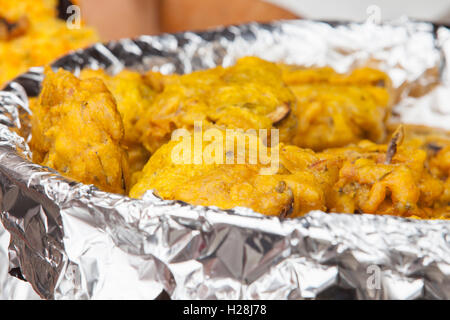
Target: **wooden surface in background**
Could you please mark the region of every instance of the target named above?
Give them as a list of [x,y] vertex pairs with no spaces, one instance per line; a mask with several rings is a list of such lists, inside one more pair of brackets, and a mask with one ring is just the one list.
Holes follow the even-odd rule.
[[143,34],[157,34],[161,32],[175,32],[189,30],[202,30],[221,25],[238,24],[252,21],[265,22],[281,19],[294,19],[298,17],[290,12],[274,5],[258,0],[133,0],[79,0],[82,11],[82,19],[99,30],[102,39],[107,40],[137,36]]
[[164,32],[173,32],[189,30],[200,30],[222,25],[236,24],[254,21],[261,22],[267,22],[279,19],[294,19],[298,17],[290,12],[274,5],[258,0],[163,0],[160,8],[161,12],[160,19],[161,27]]
[[99,30],[100,35],[103,40],[112,40],[121,38],[132,37],[144,34],[156,34],[160,32],[159,19],[159,0],[79,0],[81,7],[81,13],[83,21]]

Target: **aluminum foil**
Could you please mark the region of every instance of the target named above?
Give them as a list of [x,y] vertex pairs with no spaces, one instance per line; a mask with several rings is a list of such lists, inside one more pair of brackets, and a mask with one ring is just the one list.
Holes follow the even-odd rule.
[[[10,129],[22,126],[20,114],[28,112],[28,97],[38,95],[43,70],[36,67],[12,82],[0,95],[0,206],[2,223],[12,236],[9,245],[9,270],[18,270],[43,299],[154,299],[164,292],[175,299],[450,299],[450,222],[405,219],[390,216],[331,214],[314,211],[299,219],[285,220],[261,215],[244,208],[223,211],[213,207],[192,206],[182,202],[160,200],[149,191],[141,201],[103,192],[93,187],[65,179],[53,170],[31,163],[27,142]],[[77,73],[84,67],[103,68],[114,74],[124,68],[184,73],[219,65],[230,66],[239,57],[249,55],[306,66],[330,66],[342,72],[358,66],[369,65],[385,70],[390,76],[401,100],[395,110],[396,120],[428,124],[450,129],[450,111],[447,62],[450,57],[450,32],[447,28],[405,20],[382,24],[333,24],[303,20],[265,24],[247,24],[198,33],[189,32],[172,35],[148,36],[97,45],[71,54],[54,63],[53,67],[63,67]],[[0,283],[7,281],[1,268]],[[0,250],[1,264],[5,254]]]

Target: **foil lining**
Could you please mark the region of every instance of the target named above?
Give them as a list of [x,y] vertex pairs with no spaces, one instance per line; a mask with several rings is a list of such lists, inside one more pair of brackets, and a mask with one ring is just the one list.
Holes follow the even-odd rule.
[[[314,211],[299,219],[285,220],[263,216],[245,208],[223,211],[213,207],[192,206],[182,202],[159,200],[150,191],[140,200],[103,192],[93,187],[65,179],[53,170],[31,163],[28,144],[11,129],[26,125],[20,122],[20,114],[29,112],[27,98],[38,94],[42,77],[42,68],[34,68],[11,83],[0,94],[0,213],[5,230],[0,227],[0,298],[12,298],[11,288],[21,281],[7,275],[7,270],[19,270],[42,299],[155,299],[164,292],[175,299],[450,299],[450,221],[426,221],[371,215],[328,214]],[[220,65],[229,66],[239,57],[249,55],[306,66],[330,66],[341,72],[364,64],[380,68],[389,74],[400,97],[395,112],[396,118],[406,122],[432,125],[450,129],[449,79],[447,62],[450,57],[450,29],[430,24],[405,20],[381,24],[334,24],[303,20],[227,27],[211,31],[147,36],[103,44],[69,54],[52,64],[78,73],[82,68],[103,68],[114,74],[124,68],[184,73]],[[7,244],[10,261],[5,261]]]

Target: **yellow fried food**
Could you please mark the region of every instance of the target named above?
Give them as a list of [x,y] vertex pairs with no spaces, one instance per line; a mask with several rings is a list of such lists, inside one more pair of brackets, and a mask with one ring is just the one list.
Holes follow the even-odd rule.
[[[340,213],[370,213],[425,218],[449,218],[449,189],[448,180],[450,165],[448,158],[450,154],[450,147],[441,149],[435,156],[430,156],[414,142],[402,143],[398,137],[394,137],[389,144],[378,144],[368,141],[362,141],[356,145],[340,148],[329,149],[319,153],[289,145],[280,144],[271,150],[271,155],[275,152],[279,154],[278,169],[276,173],[265,175],[260,172],[263,166],[260,162],[252,164],[247,160],[238,165],[236,161],[227,164],[224,160],[217,162],[194,164],[193,159],[195,152],[193,142],[189,154],[191,158],[180,163],[173,160],[174,151],[179,145],[179,141],[172,141],[162,147],[150,158],[137,183],[130,192],[131,197],[139,198],[148,190],[154,189],[157,195],[165,199],[179,200],[198,205],[213,205],[223,209],[228,209],[238,206],[248,207],[263,214],[296,217],[314,209]],[[233,149],[224,148],[221,160],[237,156]],[[202,156],[209,155],[211,142],[202,145]],[[246,144],[245,154],[247,158],[252,152],[253,145]],[[258,149],[262,146],[259,141]]]
[[32,129],[32,138],[30,144],[33,154],[33,160],[38,163],[56,169],[64,175],[87,184],[92,184],[106,191],[117,193],[126,193],[129,177],[126,152],[122,147],[124,132],[123,125],[113,97],[101,80],[97,79],[80,80],[66,70],[60,70],[55,74],[48,68],[39,99],[30,106],[33,113],[31,121]]
[[[429,219],[450,218],[450,135],[428,130],[396,130],[388,140],[386,122],[391,104],[389,79],[384,73],[368,68],[358,69],[347,75],[339,74],[328,68],[306,70],[270,63],[254,57],[246,57],[227,69],[221,67],[189,74],[167,76],[152,72],[142,75],[128,70],[111,77],[103,71],[84,70],[78,79],[66,71],[48,72],[39,100],[31,102],[32,116],[32,147],[34,160],[84,183],[92,183],[107,191],[126,193],[131,186],[130,197],[140,198],[150,189],[163,199],[184,201],[195,205],[216,206],[222,209],[245,207],[264,214],[285,217],[298,217],[312,210],[341,213],[370,213]],[[278,129],[281,144],[270,138],[277,134],[269,129]],[[268,129],[267,137],[261,137],[259,129]],[[134,175],[129,184],[129,170]]]
[[432,218],[441,218],[450,219],[450,168],[449,164],[450,152],[450,144],[447,144],[447,146],[438,151],[434,157],[430,161],[430,169],[434,177],[443,183],[443,191],[440,196],[438,200],[434,204],[430,204],[428,216]]
[[136,124],[140,119],[142,115],[151,105],[157,93],[148,83],[140,73],[128,70],[124,70],[113,76],[109,75],[103,70],[83,69],[80,74],[80,79],[85,80],[83,79],[97,78],[102,80],[108,88],[116,100],[118,109],[123,121],[125,133],[124,139],[127,143],[136,144],[140,142],[140,133],[136,128]]
[[404,216],[415,216],[423,218],[435,217],[433,210],[446,207],[443,201],[445,190],[445,184],[428,170],[428,160],[426,151],[406,143],[396,146],[396,151],[390,151],[391,145],[378,145],[368,141],[362,141],[357,145],[339,149],[331,149],[324,152],[342,158],[342,165],[339,172],[339,179],[335,185],[330,196],[329,211],[333,212],[356,213],[371,213]]
[[149,109],[155,98],[156,92],[152,87],[146,78],[137,72],[125,70],[116,75],[112,76],[108,75],[104,70],[97,70],[85,69],[81,71],[80,78],[82,79],[97,78],[102,80],[108,88],[116,100],[118,110],[121,116],[124,127],[124,143],[128,149],[130,170],[132,174],[141,170],[150,157],[149,153],[140,142],[142,133],[137,129],[136,125],[144,113]]
[[227,68],[219,67],[180,76],[172,76],[164,82],[162,91],[156,98],[153,104],[138,122],[136,129],[143,133],[143,142],[147,149],[152,153],[169,140],[172,131],[178,128],[193,129],[194,121],[203,121],[203,126],[214,125],[230,128],[253,129],[268,129],[275,127],[280,129],[280,141],[289,141],[295,133],[297,122],[296,118],[292,115],[296,107],[295,97],[282,80],[281,70],[274,64],[255,57],[247,57],[239,60],[234,66]]
[[[425,166],[431,175],[443,183],[443,191],[439,199],[432,204],[430,206],[433,212],[432,217],[450,218],[450,132],[440,129],[414,125],[407,125],[405,139],[408,144],[427,152],[427,161]],[[440,211],[442,214],[438,215]]]
[[[84,26],[78,29],[77,28],[69,29],[65,21],[57,19],[57,14],[56,10],[57,0],[0,0],[0,40],[0,86],[22,73],[27,71],[31,67],[45,65],[72,50],[87,46],[98,41],[98,37],[95,31]],[[12,30],[8,31],[8,26],[13,26]]]
[[296,145],[319,151],[327,148],[344,146],[350,143],[355,143],[362,139],[369,139],[375,142],[382,142],[386,136],[386,128],[385,123],[389,113],[390,99],[389,89],[390,83],[388,76],[383,72],[368,68],[357,69],[348,75],[336,73],[332,68],[305,69],[283,66],[283,78],[294,93],[298,101],[297,111],[298,123],[297,133],[292,142]]
[[[195,149],[195,139],[188,139],[188,155],[180,155],[180,141],[173,140],[158,149],[146,165],[136,185],[131,189],[130,196],[138,199],[148,190],[154,189],[157,195],[165,199],[180,200],[193,204],[215,206],[224,209],[230,209],[236,207],[248,207],[262,214],[295,217],[314,209],[325,210],[325,193],[331,186],[331,182],[337,179],[337,171],[331,166],[327,169],[327,162],[332,163],[332,159],[320,159],[311,151],[281,144],[268,149],[266,155],[273,160],[271,155],[279,154],[278,161],[269,163],[256,155],[263,145],[260,139],[252,134],[235,132],[236,144],[227,145],[225,131],[211,128],[207,131],[214,130],[218,133],[212,141],[203,134],[204,140],[200,149]],[[195,164],[195,157],[200,154],[203,163]],[[241,141],[239,145],[246,147],[241,149],[237,147],[237,141]],[[253,165],[250,159],[254,160]]]

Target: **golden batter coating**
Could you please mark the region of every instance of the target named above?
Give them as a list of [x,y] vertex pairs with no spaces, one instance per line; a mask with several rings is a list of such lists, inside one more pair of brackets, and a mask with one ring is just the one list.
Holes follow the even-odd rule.
[[85,69],[81,71],[80,78],[82,79],[97,78],[102,80],[115,98],[118,110],[122,119],[124,127],[124,143],[127,148],[129,157],[129,162],[131,174],[141,170],[150,157],[150,153],[144,148],[140,141],[142,133],[137,129],[136,125],[143,115],[150,107],[157,93],[147,79],[150,75],[144,76],[137,72],[125,70],[114,76],[109,75],[103,70]]
[[122,118],[125,132],[124,140],[130,144],[138,144],[140,140],[140,134],[136,127],[137,122],[141,119],[141,117],[152,104],[156,96],[157,92],[150,86],[146,80],[145,76],[137,72],[128,70],[124,70],[113,76],[109,75],[102,69],[99,70],[85,69],[81,71],[79,78],[83,80],[93,78],[101,79],[105,84],[116,100],[118,110]]
[[327,148],[344,146],[350,143],[355,143],[363,139],[369,139],[375,142],[382,142],[386,136],[386,129],[385,125],[390,109],[390,82],[388,76],[383,72],[368,68],[360,68],[347,75],[336,73],[332,68],[302,69],[286,66],[282,66],[284,71],[283,78],[297,98],[297,105],[298,128],[297,133],[292,142],[296,145],[319,151]]
[[411,140],[402,143],[394,141],[387,145],[380,145],[367,141],[362,141],[356,145],[338,149],[330,149],[323,152],[343,159],[339,174],[339,179],[336,183],[329,199],[328,208],[330,212],[365,213],[387,214],[410,217],[431,218],[444,218],[446,209],[450,202],[448,195],[448,184],[433,168],[432,162],[438,162],[438,167],[445,166],[445,161],[439,159],[439,155],[445,155],[445,148],[435,155],[428,155],[424,145],[419,146],[417,141]]
[[129,179],[128,165],[126,152],[122,147],[124,132],[123,125],[113,97],[101,80],[97,79],[80,80],[69,72],[62,69],[55,73],[47,69],[41,93],[37,102],[32,104],[32,138],[30,143],[33,153],[33,160],[38,163],[56,169],[64,175],[87,184],[93,184],[103,190],[116,193],[126,193]]
[[[217,160],[216,155],[220,155],[221,160],[210,163],[194,164],[194,157],[195,152],[193,138],[190,142],[192,152],[187,158],[180,162],[176,157],[180,141],[171,141],[157,150],[145,167],[138,182],[131,188],[130,196],[136,198],[142,197],[147,190],[154,189],[159,196],[165,199],[180,200],[197,205],[205,205],[216,206],[223,209],[230,209],[238,206],[250,208],[262,214],[294,217],[305,214],[311,210],[325,210],[325,193],[332,180],[336,178],[337,172],[330,164],[330,169],[326,169],[327,162],[333,163],[332,159],[319,159],[311,150],[303,150],[297,147],[280,144],[269,149],[267,154],[279,153],[279,160],[276,164],[276,170],[268,174],[260,169],[267,169],[272,166],[262,161],[260,157],[252,165],[249,159],[257,159],[249,156],[262,146],[262,142],[254,135],[246,133],[236,133],[237,140],[246,141],[244,153],[232,145],[228,148],[219,149],[216,153],[211,153],[211,149],[218,143],[226,146],[225,139],[225,131],[215,128],[223,138],[219,138],[210,142],[203,141],[202,149],[204,160],[209,154],[213,154],[212,158]],[[238,165],[238,157],[239,153],[245,161]],[[252,136],[258,144],[250,143]]]
[[[228,68],[219,67],[184,75],[164,75],[152,72],[142,75],[128,70],[111,77],[103,71],[83,70],[79,79],[65,71],[48,72],[39,100],[32,102],[32,148],[35,161],[54,168],[73,178],[86,183],[92,183],[107,191],[124,193],[131,186],[130,197],[141,198],[148,189],[165,199],[184,201],[195,205],[216,206],[223,209],[247,207],[264,214],[285,217],[298,217],[312,210],[342,213],[368,213],[432,219],[450,217],[450,135],[425,128],[420,130],[407,125],[393,132],[391,139],[386,139],[386,122],[391,104],[389,79],[384,73],[368,68],[358,69],[347,75],[339,74],[328,68],[306,70],[270,63],[254,57],[239,59],[236,65]],[[261,141],[256,135],[261,132],[252,129],[279,129],[281,143],[272,142],[270,135]],[[190,137],[182,149],[179,139],[170,139],[183,128],[183,138]],[[229,128],[234,135],[232,144],[227,144]],[[133,174],[131,185],[128,179],[129,165]],[[243,149],[237,148],[237,141],[245,141]],[[202,132],[195,127],[199,122],[202,126]],[[203,141],[199,148],[196,138]],[[126,152],[130,158],[130,166],[127,162]],[[297,145],[317,150],[303,149]]]
[[406,131],[405,139],[408,144],[425,151],[427,154],[427,161],[425,166],[432,176],[443,183],[443,191],[438,200],[429,205],[433,213],[428,215],[433,218],[450,218],[450,132],[441,129],[415,125],[405,125]]
[[[315,209],[339,213],[370,213],[425,218],[449,218],[449,195],[450,147],[443,148],[433,156],[429,156],[425,150],[417,145],[415,141],[402,142],[399,136],[395,134],[390,144],[379,145],[369,141],[362,141],[355,145],[342,148],[329,149],[319,153],[289,145],[279,144],[272,152],[279,152],[279,169],[275,174],[267,175],[260,174],[261,164],[240,164],[214,163],[208,164],[176,163],[171,156],[179,141],[172,141],[162,147],[153,155],[144,169],[137,183],[130,192],[130,196],[139,198],[148,190],[154,189],[159,196],[165,199],[179,200],[198,205],[213,205],[223,209],[228,209],[238,206],[248,207],[263,214],[296,217]],[[231,150],[224,149],[223,153],[224,157],[230,154]],[[246,145],[246,156],[251,152],[251,147]],[[205,144],[202,149],[209,148],[209,144]]]
[[172,131],[178,128],[193,129],[194,121],[202,121],[204,126],[215,125],[229,128],[254,129],[269,129],[273,127],[280,128],[280,141],[289,141],[295,133],[297,121],[293,115],[296,107],[295,97],[283,82],[281,70],[274,64],[255,57],[246,57],[237,61],[236,65],[228,68],[219,67],[207,70],[179,76],[172,76],[165,80],[162,91],[156,98],[153,104],[138,122],[137,129],[144,133],[143,142],[147,149],[152,153],[169,140]]
[[[450,218],[450,143],[447,143],[447,145],[438,151],[436,153],[430,160],[430,170],[434,176],[444,182],[444,189],[439,199],[439,202],[435,206],[436,211],[433,216],[436,217],[443,217]],[[438,213],[441,212],[441,214]]]

